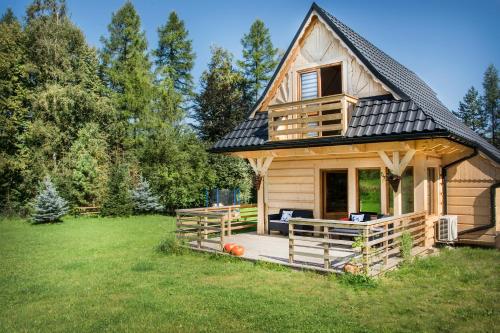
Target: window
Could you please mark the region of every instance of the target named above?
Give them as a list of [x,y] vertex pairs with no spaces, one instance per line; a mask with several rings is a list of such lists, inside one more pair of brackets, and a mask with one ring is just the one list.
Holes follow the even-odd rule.
[[401,182],[402,200],[402,214],[410,213],[414,211],[414,186],[413,167],[407,167],[402,176]]
[[341,70],[341,66],[331,66],[327,67],[323,67],[320,69],[321,83],[321,96],[326,96],[340,94],[342,93]]
[[317,98],[318,96],[318,91],[317,76],[318,74],[315,70],[314,72],[310,72],[301,74],[301,96],[303,100],[306,99]]
[[432,215],[436,214],[437,210],[436,208],[437,204],[436,199],[436,191],[437,187],[436,174],[436,169],[434,168],[428,168],[427,171],[427,184],[428,188],[427,193],[427,199],[428,215]]
[[348,208],[348,174],[347,170],[336,170],[332,171],[327,171],[323,173],[323,218],[338,218],[347,216]]
[[322,67],[306,72],[300,74],[300,95],[302,100],[333,95],[342,93],[342,84],[341,65],[335,65],[333,66],[328,66]]
[[358,170],[358,205],[359,211],[366,212],[372,212],[381,213],[381,177],[379,169],[367,169],[365,170]]
[[[413,167],[407,167],[404,172],[401,178],[400,185],[401,190],[402,194],[402,214],[410,213],[414,211],[414,188]],[[387,182],[387,189],[388,193],[387,197],[388,199],[388,208],[389,214],[394,215],[394,193],[390,184]]]

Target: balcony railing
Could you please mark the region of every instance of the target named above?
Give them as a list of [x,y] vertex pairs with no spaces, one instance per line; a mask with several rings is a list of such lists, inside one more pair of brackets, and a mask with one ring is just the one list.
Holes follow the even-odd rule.
[[354,106],[357,102],[356,98],[343,94],[330,96],[269,106],[268,112],[269,134],[269,140],[274,141],[304,139],[343,135],[347,128]]

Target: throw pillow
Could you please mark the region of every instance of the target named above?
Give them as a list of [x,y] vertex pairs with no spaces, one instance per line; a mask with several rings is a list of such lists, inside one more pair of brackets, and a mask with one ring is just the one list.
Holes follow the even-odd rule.
[[293,211],[283,211],[282,214],[281,218],[281,222],[285,222],[288,223],[288,220],[292,217],[293,213]]
[[363,222],[364,220],[364,214],[351,214],[351,220],[354,222]]

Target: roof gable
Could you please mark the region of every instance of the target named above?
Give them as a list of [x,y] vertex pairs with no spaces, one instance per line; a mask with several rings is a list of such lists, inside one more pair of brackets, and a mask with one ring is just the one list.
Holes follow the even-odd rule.
[[[364,104],[360,99],[345,139],[350,138],[371,137],[390,136],[399,135],[403,133],[411,133],[417,135],[421,133],[435,133],[432,135],[442,135],[446,133],[455,140],[460,141],[469,146],[478,148],[496,161],[500,161],[500,151],[460,121],[441,103],[432,89],[414,73],[379,49],[336,18],[317,5],[313,3],[274,74],[254,108],[251,118],[263,102],[274,82],[280,82],[284,74],[282,69],[289,57],[293,57],[294,47],[307,32],[307,26],[313,18],[315,12],[327,24],[368,71],[400,100],[411,103],[407,105],[392,101],[382,104],[391,106],[391,117],[397,116],[399,120],[393,123],[397,126],[389,127],[391,118],[376,117],[372,112],[378,102],[373,105]],[[264,138],[264,127],[259,125],[260,130],[257,141],[254,137],[247,137],[243,141],[253,141],[265,146],[270,145]],[[342,139],[326,139],[325,143],[333,144],[333,141],[342,141]],[[309,140],[311,145],[320,144],[320,139]],[[224,142],[226,148],[233,147],[230,142]],[[267,116],[258,119],[267,123]],[[380,130],[383,125],[389,126],[384,130]],[[386,119],[389,123],[382,123],[382,119]],[[278,145],[286,145],[285,141]],[[379,127],[369,127],[376,124]],[[353,123],[360,120],[359,124]],[[243,133],[238,128],[239,134]]]

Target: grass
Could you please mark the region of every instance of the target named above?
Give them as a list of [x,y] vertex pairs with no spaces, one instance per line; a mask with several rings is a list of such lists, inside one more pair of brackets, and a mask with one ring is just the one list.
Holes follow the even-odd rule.
[[156,250],[162,239],[173,237],[174,219],[162,216],[111,219],[97,218],[68,218],[62,224],[32,226],[20,220],[0,220],[0,332],[103,332],[107,331],[138,332],[416,332],[498,332],[500,305],[500,253],[495,250],[463,248],[445,251],[439,256],[417,261],[377,280],[294,271],[275,265],[243,261],[228,257],[189,253],[166,255]]

